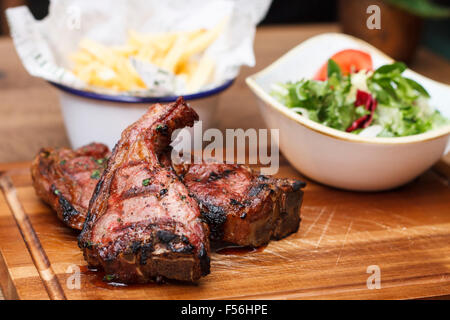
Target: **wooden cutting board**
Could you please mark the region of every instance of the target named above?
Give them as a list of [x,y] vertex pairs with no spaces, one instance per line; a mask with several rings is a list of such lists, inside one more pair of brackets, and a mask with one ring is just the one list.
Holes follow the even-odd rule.
[[[393,191],[376,193],[359,193],[340,191],[308,181],[302,211],[302,224],[299,232],[283,240],[271,243],[264,249],[246,253],[212,254],[211,274],[194,284],[171,283],[121,287],[106,285],[101,276],[86,269],[85,262],[76,242],[76,233],[64,227],[53,212],[37,198],[32,186],[27,163],[0,165],[1,176],[0,181],[3,191],[0,195],[0,283],[6,299],[315,299],[319,298],[346,299],[402,299],[450,296],[450,192],[448,175],[449,167],[443,163],[408,185]],[[379,268],[381,289],[369,289],[367,283],[374,284],[372,273],[367,273],[369,265],[369,271]],[[300,178],[299,174],[284,161],[279,176]],[[80,289],[73,288],[76,283],[70,269],[80,271]]]

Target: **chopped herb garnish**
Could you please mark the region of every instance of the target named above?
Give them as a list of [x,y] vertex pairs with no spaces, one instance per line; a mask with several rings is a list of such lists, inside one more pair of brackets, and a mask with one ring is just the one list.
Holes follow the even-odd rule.
[[104,163],[105,159],[103,157],[102,159],[98,159],[97,158],[96,163],[100,164],[100,165]]
[[104,281],[109,282],[113,281],[115,279],[115,275],[111,275],[107,274],[109,275],[105,275],[103,279]]
[[59,195],[61,192],[59,190],[55,189],[54,192],[55,195]]
[[64,165],[67,161],[66,160],[62,160],[60,163],[60,165]]
[[159,131],[163,128],[163,125],[159,124],[158,126],[157,124],[156,130]]
[[122,221],[120,217],[119,219],[118,217],[117,222],[121,223],[121,221]]
[[150,183],[150,179],[144,179],[142,182],[143,186],[148,186]]
[[99,179],[101,174],[100,175],[100,171],[98,170],[96,170],[92,173],[91,178],[94,179]]
[[181,201],[182,199],[184,201],[186,198],[185,194],[184,196],[183,194],[181,197]]

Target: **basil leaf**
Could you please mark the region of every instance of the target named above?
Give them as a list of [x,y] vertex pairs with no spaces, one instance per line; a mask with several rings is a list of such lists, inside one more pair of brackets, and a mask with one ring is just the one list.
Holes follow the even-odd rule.
[[396,63],[381,66],[375,71],[374,75],[385,75],[393,73],[397,73],[399,74],[403,73],[406,69],[406,65],[404,63],[400,62],[394,62]]
[[334,75],[336,75],[338,79],[340,79],[342,78],[342,74],[341,70],[339,66],[334,60],[330,59],[329,58],[327,68],[328,78],[330,78]]
[[415,90],[422,95],[428,98],[430,97],[429,93],[427,92],[425,88],[415,81],[409,78],[404,78],[409,85]]

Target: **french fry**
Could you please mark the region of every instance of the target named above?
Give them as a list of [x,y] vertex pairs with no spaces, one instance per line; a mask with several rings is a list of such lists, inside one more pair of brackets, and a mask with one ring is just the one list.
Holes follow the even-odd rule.
[[165,57],[162,63],[161,67],[166,70],[174,73],[178,63],[183,54],[183,48],[185,48],[188,42],[189,38],[186,34],[180,34],[172,47],[168,53]]
[[139,48],[128,44],[126,45],[114,47],[112,49],[114,53],[128,58],[128,57],[133,56],[139,53]]
[[193,39],[191,41],[186,49],[183,54],[182,59],[188,59],[195,54],[199,53],[203,51],[213,43],[223,31],[225,27],[228,22],[228,18],[225,18],[217,25],[213,28],[199,35]]
[[78,51],[70,56],[70,59],[76,63],[79,64],[86,64],[93,60],[93,56],[89,53],[85,51]]
[[179,75],[183,74],[187,76],[189,78],[193,73],[198,66],[198,62],[196,61],[181,61],[178,65],[176,70],[175,71],[176,74]]
[[153,33],[143,34],[133,30],[128,31],[128,39],[125,44],[117,46],[107,46],[92,40],[84,39],[80,42],[78,51],[70,56],[73,66],[72,70],[75,75],[90,85],[107,88],[117,91],[125,91],[146,89],[146,85],[132,65],[130,58],[141,60],[155,65],[176,75],[186,81],[189,92],[195,92],[199,90],[210,81],[215,67],[214,61],[203,52],[220,36],[229,20],[225,19],[211,29],[199,29],[191,31]]
[[187,89],[189,93],[193,93],[198,91],[203,86],[208,83],[213,73],[215,64],[213,60],[205,54],[201,59],[198,64],[198,66],[188,80]]

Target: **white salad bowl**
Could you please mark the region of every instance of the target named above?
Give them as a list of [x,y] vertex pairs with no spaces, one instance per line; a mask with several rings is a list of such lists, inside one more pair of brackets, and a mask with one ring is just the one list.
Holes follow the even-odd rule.
[[[120,138],[121,132],[127,127],[138,119],[144,114],[151,104],[158,103],[170,103],[175,101],[179,96],[157,97],[140,97],[121,95],[110,95],[80,90],[54,83],[50,83],[59,90],[60,96],[60,103],[65,124],[69,139],[73,148],[78,148],[92,142],[100,142],[105,144],[112,149]],[[198,114],[203,123],[203,128],[209,128],[215,125],[217,109],[218,104],[221,93],[231,86],[234,80],[230,80],[215,88],[201,92],[184,96],[185,99]]]
[[[280,129],[280,150],[291,164],[304,175],[320,183],[343,189],[365,191],[378,191],[398,187],[414,179],[428,169],[447,151],[450,131],[449,125],[421,134],[406,137],[384,138],[369,138],[337,130],[315,122],[289,109],[271,96],[271,86],[275,83],[295,82],[304,78],[311,79],[320,67],[336,52],[346,49],[357,49],[367,52],[372,56],[374,68],[393,62],[391,58],[367,43],[351,36],[337,33],[328,33],[311,38],[294,48],[265,69],[247,78],[246,82],[257,98],[261,113],[269,129]],[[420,83],[431,95],[430,104],[448,118],[450,117],[450,86],[431,80],[408,69],[404,74]]]

